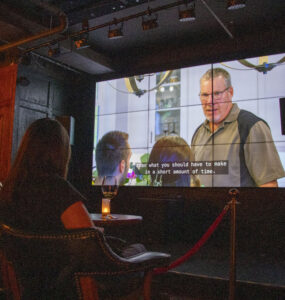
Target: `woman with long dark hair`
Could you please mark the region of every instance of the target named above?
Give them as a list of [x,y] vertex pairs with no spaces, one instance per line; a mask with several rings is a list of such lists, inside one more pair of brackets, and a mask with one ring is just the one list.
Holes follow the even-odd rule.
[[[70,159],[71,151],[68,134],[63,126],[55,120],[46,118],[37,120],[30,125],[23,138],[14,162],[0,192],[0,207],[1,217],[0,221],[15,228],[30,232],[41,232],[39,233],[64,231],[68,229],[90,228],[95,227],[84,204],[85,199],[67,180],[68,165]],[[123,241],[114,237],[106,238],[108,243],[115,252],[121,256],[126,257],[131,256],[146,251],[145,247],[141,244],[128,245]],[[52,277],[49,273],[49,268],[47,267],[41,278],[37,278],[38,284],[44,285],[44,292],[35,286],[36,291],[31,292],[37,295],[40,293],[53,293],[50,289],[52,278],[59,275],[52,265],[51,271]],[[125,282],[125,291],[128,291],[127,278],[120,277],[115,279],[116,283],[122,291]],[[66,292],[64,288],[60,288],[56,293]],[[87,260],[88,262],[88,249],[86,249]],[[135,277],[140,280],[140,273]],[[26,299],[36,299],[34,296]],[[42,299],[56,299],[51,297]],[[112,285],[116,284],[112,280]],[[102,228],[96,228],[102,231]]]
[[46,118],[37,120],[30,125],[23,138],[16,157],[8,176],[4,183],[0,194],[0,198],[4,221],[17,228],[43,231],[44,230],[50,231],[55,230],[94,227],[88,212],[83,202],[86,199],[66,180],[71,151],[68,134],[63,126],[55,120]]

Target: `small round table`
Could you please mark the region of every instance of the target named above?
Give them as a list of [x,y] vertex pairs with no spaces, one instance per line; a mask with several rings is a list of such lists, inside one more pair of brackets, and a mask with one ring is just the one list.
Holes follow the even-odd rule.
[[129,243],[133,242],[134,243],[140,241],[142,236],[142,229],[141,225],[143,217],[135,215],[115,214],[110,214],[115,218],[107,218],[103,219],[101,214],[97,213],[91,213],[91,218],[95,226],[102,227],[104,228],[104,234],[119,237],[123,239],[127,238]]
[[91,215],[91,218],[93,222],[96,226],[100,226],[104,227],[105,226],[130,225],[137,224],[142,222],[142,216],[133,215],[117,214],[110,214],[115,218],[102,218],[102,215],[98,213],[93,213],[89,215]]

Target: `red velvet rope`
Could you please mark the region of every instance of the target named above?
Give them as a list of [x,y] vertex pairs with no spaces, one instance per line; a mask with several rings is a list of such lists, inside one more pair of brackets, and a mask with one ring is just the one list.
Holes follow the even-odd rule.
[[159,274],[167,272],[167,271],[176,267],[181,264],[187,260],[199,250],[204,244],[212,234],[218,226],[229,208],[229,205],[226,205],[220,214],[208,229],[197,243],[187,252],[182,256],[173,262],[168,266],[166,267],[156,268],[153,270],[153,274]]

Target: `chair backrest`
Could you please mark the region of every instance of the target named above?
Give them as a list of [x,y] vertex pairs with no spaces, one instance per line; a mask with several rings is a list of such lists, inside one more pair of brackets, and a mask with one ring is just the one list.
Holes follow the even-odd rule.
[[78,277],[90,274],[96,279],[105,278],[109,276],[120,276],[132,272],[136,272],[147,271],[159,266],[164,265],[169,261],[169,255],[161,253],[151,252],[147,252],[134,258],[126,259],[121,257],[114,253],[107,243],[103,234],[98,230],[92,228],[88,229],[73,230],[59,233],[41,233],[27,232],[9,227],[8,225],[1,224],[1,249],[7,261],[13,265],[19,286],[19,291],[21,295],[21,299],[77,299],[78,291]]
[[88,252],[93,252],[93,257],[102,256],[102,248],[99,241],[104,245],[104,237],[96,230],[76,230],[68,232],[58,233],[36,233],[26,232],[12,228],[6,225],[2,225],[1,232],[1,249],[4,256],[10,265],[14,267],[21,295],[23,299],[35,299],[43,295],[50,298],[54,296],[54,293],[66,293],[67,290],[71,294],[75,294],[74,273],[82,271],[83,265],[88,266]]

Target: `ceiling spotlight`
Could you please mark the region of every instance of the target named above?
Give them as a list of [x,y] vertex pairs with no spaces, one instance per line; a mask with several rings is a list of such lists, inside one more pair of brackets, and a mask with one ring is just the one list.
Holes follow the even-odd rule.
[[119,28],[115,28],[113,29],[109,29],[108,36],[109,39],[118,39],[123,37],[123,34],[121,29]]
[[195,10],[195,6],[194,4],[190,7],[188,7],[184,10],[179,10],[179,21],[182,22],[187,22],[194,21],[196,19]]
[[146,18],[143,17],[142,22],[142,27],[143,31],[150,30],[158,27],[158,20],[157,22],[158,17],[157,16],[153,17],[149,16],[144,17]]
[[179,21],[181,22],[185,22],[194,21],[196,19],[195,14],[195,10],[193,9],[186,9],[188,10],[179,11]]
[[121,23],[121,26],[118,26],[116,22],[116,19],[114,19],[114,28],[111,28],[111,26],[109,26],[108,37],[110,39],[118,39],[123,37],[123,23]]
[[86,37],[82,37],[78,39],[74,41],[74,42],[76,49],[81,49],[85,48],[90,47],[89,43],[88,42],[88,38]]
[[48,56],[51,57],[53,56],[53,50],[54,49],[50,48],[48,50]]
[[76,48],[77,49],[81,49],[85,48],[90,47],[89,42],[89,24],[88,20],[83,20],[82,23],[82,29],[83,33],[77,38],[74,39],[74,44]]
[[235,10],[243,8],[247,5],[245,3],[246,1],[244,0],[228,0],[227,8],[230,10]]
[[61,53],[59,44],[59,42],[55,48],[53,45],[50,45],[48,51],[48,56],[51,57],[58,57],[60,54]]

